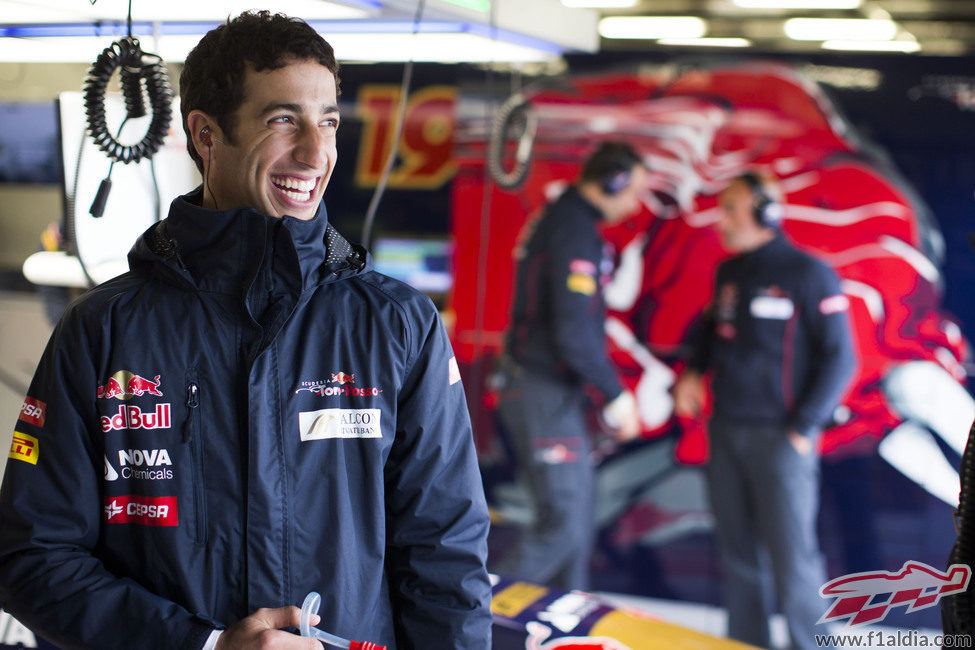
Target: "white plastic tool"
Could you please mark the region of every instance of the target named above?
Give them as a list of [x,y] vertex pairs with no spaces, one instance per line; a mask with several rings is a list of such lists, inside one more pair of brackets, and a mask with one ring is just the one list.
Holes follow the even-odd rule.
[[301,636],[315,638],[328,645],[349,650],[387,650],[385,646],[366,641],[347,640],[323,631],[310,625],[310,617],[318,613],[321,602],[320,594],[316,592],[310,592],[306,597],[302,605],[299,622]]

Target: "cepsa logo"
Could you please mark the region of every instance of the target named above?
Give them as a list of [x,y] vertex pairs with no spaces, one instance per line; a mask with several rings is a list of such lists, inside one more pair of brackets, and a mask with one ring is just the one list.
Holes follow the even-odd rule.
[[155,410],[144,412],[137,406],[120,405],[116,414],[109,416],[102,416],[100,421],[103,432],[107,433],[114,430],[129,429],[165,429],[171,427],[171,403],[161,403],[156,405]]
[[121,496],[105,496],[104,503],[105,521],[109,524],[127,524],[131,523],[150,526],[178,526],[177,497],[150,497],[134,495],[123,495]]
[[18,419],[27,423],[40,427],[44,425],[45,420],[46,404],[32,397],[26,396],[20,413]]
[[119,370],[108,379],[105,384],[98,386],[96,394],[98,398],[108,399],[113,398],[124,400],[129,399],[133,396],[141,396],[145,394],[162,397],[163,393],[159,390],[160,384],[160,376],[156,375],[153,381],[127,370]]

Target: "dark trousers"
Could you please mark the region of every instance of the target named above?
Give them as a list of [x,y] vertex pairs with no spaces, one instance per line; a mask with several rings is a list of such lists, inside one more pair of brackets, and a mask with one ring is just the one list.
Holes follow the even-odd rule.
[[766,567],[769,559],[780,608],[787,621],[793,648],[816,648],[814,634],[828,632],[816,624],[828,604],[819,595],[819,589],[825,581],[824,564],[815,531],[819,504],[819,465],[815,450],[801,456],[789,441],[782,427],[733,424],[712,419],[710,426],[711,457],[707,470],[709,495],[716,524],[716,534],[724,575],[723,594],[728,616],[728,636],[760,647],[769,647],[769,619],[772,601]]
[[580,390],[547,377],[523,371],[510,374],[499,407],[499,415],[512,440],[520,474],[530,493],[535,516],[533,524],[524,532],[515,548],[504,557],[495,569],[501,575],[565,589],[587,589],[589,582],[589,563],[592,550],[594,479],[582,394]]

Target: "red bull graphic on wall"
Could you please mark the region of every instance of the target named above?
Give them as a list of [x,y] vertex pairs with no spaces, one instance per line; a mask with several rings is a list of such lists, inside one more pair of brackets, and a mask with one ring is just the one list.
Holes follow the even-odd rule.
[[[489,305],[510,305],[514,266],[511,254],[526,223],[574,179],[580,162],[602,139],[624,139],[638,149],[651,170],[651,184],[641,215],[603,231],[615,250],[616,270],[606,289],[608,344],[624,384],[638,397],[644,428],[643,440],[623,451],[608,443],[599,448],[597,521],[608,560],[623,562],[635,544],[659,550],[650,574],[657,579],[667,571],[667,543],[711,529],[699,471],[708,456],[706,419],[675,418],[670,389],[683,366],[684,342],[705,306],[735,302],[735,295],[713,295],[714,270],[727,256],[713,227],[719,217],[717,194],[734,177],[748,170],[778,178],[784,195],[781,231],[800,248],[827,262],[841,278],[843,294],[819,306],[826,311],[848,306],[858,358],[858,372],[819,442],[825,473],[845,463],[868,462],[836,471],[850,490],[829,479],[822,483],[837,492],[832,565],[849,570],[857,553],[876,566],[884,550],[874,524],[882,515],[874,502],[885,491],[873,481],[892,475],[914,492],[909,501],[932,496],[945,504],[958,504],[959,478],[955,467],[975,415],[975,404],[965,387],[968,345],[955,318],[942,308],[944,241],[931,211],[895,168],[844,119],[821,88],[791,65],[758,61],[733,64],[667,66],[568,78],[510,98],[494,126],[474,117],[457,121],[460,167],[452,188],[452,228],[458,249],[482,253],[456,257],[452,311],[457,358],[482,382],[500,348],[509,310]],[[504,459],[506,444],[491,415],[493,395],[470,382],[482,458]],[[491,493],[499,521],[516,524],[528,521],[526,493],[503,479]],[[491,169],[490,197],[484,198],[484,159]],[[506,142],[498,125],[510,127]]]

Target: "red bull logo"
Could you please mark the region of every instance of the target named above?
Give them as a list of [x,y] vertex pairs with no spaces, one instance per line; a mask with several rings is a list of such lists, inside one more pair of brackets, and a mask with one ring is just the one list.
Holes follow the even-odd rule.
[[846,619],[850,626],[879,622],[884,619],[891,608],[902,605],[907,605],[906,612],[912,612],[936,605],[943,596],[965,591],[971,578],[970,566],[959,564],[950,565],[946,574],[921,562],[907,561],[899,572],[876,571],[844,575],[828,582],[821,587],[820,594],[822,598],[836,598],[835,602],[821,618],[819,623]]
[[155,410],[150,412],[144,412],[137,406],[131,406],[119,405],[117,413],[110,416],[102,416],[100,421],[104,434],[114,430],[129,429],[166,429],[171,427],[171,403],[160,403],[155,405]]
[[630,647],[617,640],[603,636],[565,636],[551,639],[552,631],[548,626],[534,621],[526,623],[528,634],[525,643],[526,650],[631,650]]
[[163,393],[159,390],[160,382],[160,376],[156,375],[154,379],[150,380],[126,370],[119,370],[104,384],[97,387],[97,397],[107,399],[115,398],[123,400],[127,400],[133,396],[141,396],[145,394],[162,397]]
[[332,373],[331,376],[332,377],[331,381],[334,383],[338,383],[342,385],[355,382],[354,374],[348,374],[344,372],[336,373]]

